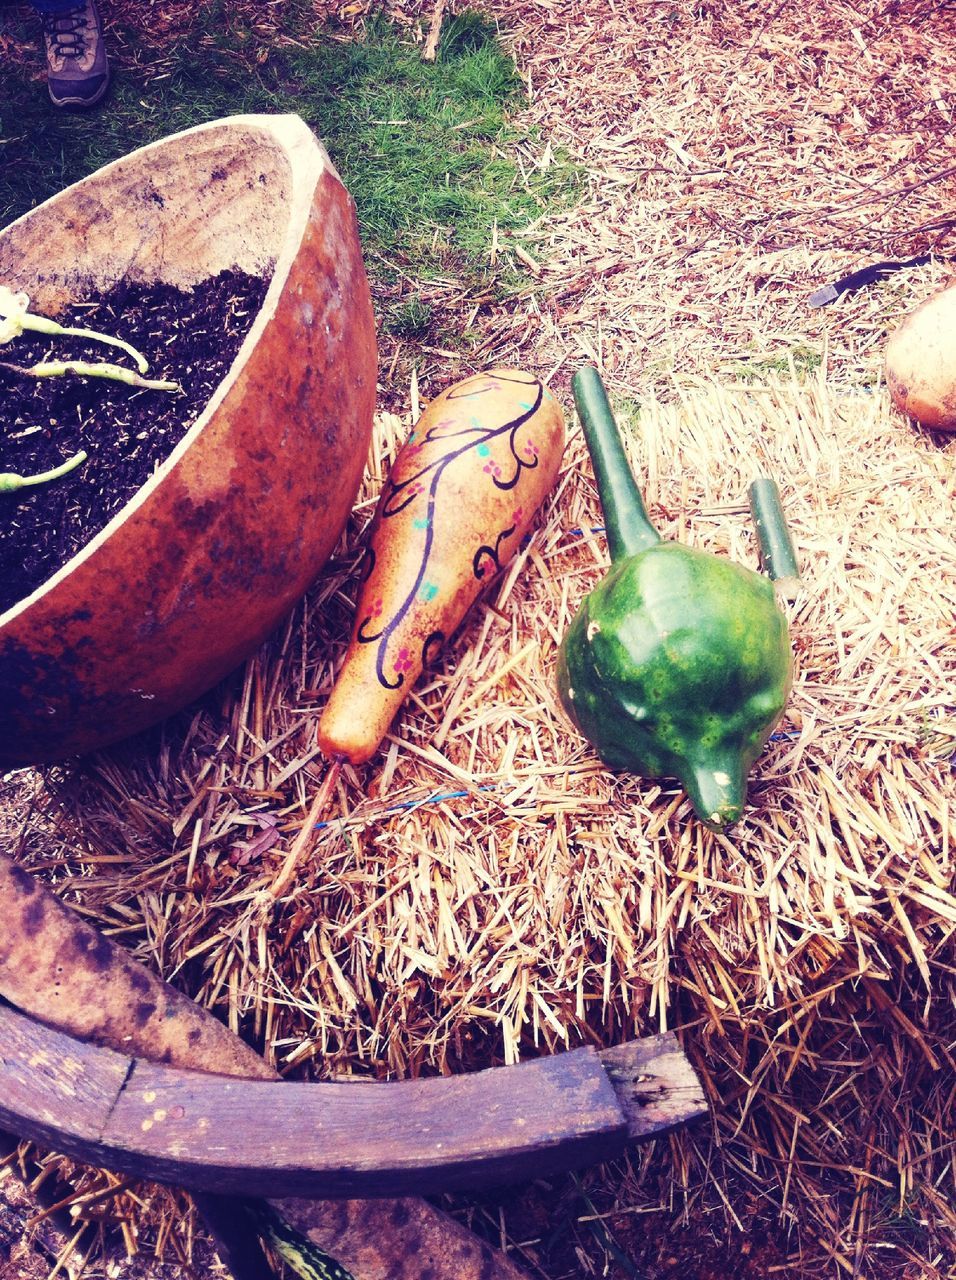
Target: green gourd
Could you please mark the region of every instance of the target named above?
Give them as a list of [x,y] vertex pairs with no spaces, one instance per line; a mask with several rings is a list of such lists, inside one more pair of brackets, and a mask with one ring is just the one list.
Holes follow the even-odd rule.
[[748,772],[783,712],[791,682],[791,655],[785,617],[777,605],[772,581],[732,561],[661,538],[650,522],[632,474],[597,370],[587,366],[574,377],[575,400],[592,460],[605,517],[611,567],[605,578],[589,593],[561,643],[558,664],[558,690],[568,716],[609,766],[649,777],[675,777],[683,784],[698,815],[711,830],[723,831],[741,817]]

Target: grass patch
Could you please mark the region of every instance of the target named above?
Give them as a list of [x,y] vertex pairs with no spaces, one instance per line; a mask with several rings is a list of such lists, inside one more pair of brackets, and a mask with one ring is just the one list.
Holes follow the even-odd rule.
[[[192,25],[151,57],[118,57],[113,89],[104,107],[90,115],[68,114],[51,107],[41,80],[36,28],[18,9],[0,11],[0,32],[25,54],[12,66],[0,112],[0,222],[6,223],[51,194],[133,148],[195,124],[241,112],[296,112],[322,137],[356,202],[367,264],[376,283],[381,323],[387,332],[420,337],[436,319],[427,303],[411,304],[408,289],[425,280],[451,276],[469,290],[488,283],[490,246],[495,225],[500,239],[528,225],[556,203],[568,203],[579,186],[574,169],[560,160],[542,168],[516,162],[519,151],[536,156],[542,146],[512,123],[523,101],[522,82],[490,23],[473,12],[446,21],[436,63],[423,63],[418,46],[383,17],[369,22],[359,39],[342,39],[302,0],[290,0],[268,27],[218,1],[198,7]],[[137,50],[139,33],[119,24],[107,32],[110,48]],[[498,259],[495,282],[499,296],[518,280],[506,251]]]
[[390,318],[390,331],[394,336],[409,339],[423,337],[430,331],[433,318],[433,308],[416,297],[395,305]]
[[822,366],[822,352],[801,343],[785,348],[775,355],[765,353],[746,358],[727,367],[726,372],[737,377],[743,382],[761,383],[792,371],[800,378],[816,372]]

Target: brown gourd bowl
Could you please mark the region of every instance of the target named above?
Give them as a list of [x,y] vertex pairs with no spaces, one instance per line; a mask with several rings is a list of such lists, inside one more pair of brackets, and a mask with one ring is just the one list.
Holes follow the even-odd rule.
[[0,282],[29,294],[33,311],[54,316],[68,303],[126,280],[189,288],[226,268],[271,278],[263,304],[232,366],[174,452],[110,523],[39,589],[0,616],[0,765],[24,765],[83,753],[135,733],[190,703],[249,655],[304,593],[327,559],[349,516],[368,453],[375,393],[376,355],[372,306],[360,250],[354,206],[322,146],[299,117],[247,115],[200,126],[138,150],[67,189],[0,232]]

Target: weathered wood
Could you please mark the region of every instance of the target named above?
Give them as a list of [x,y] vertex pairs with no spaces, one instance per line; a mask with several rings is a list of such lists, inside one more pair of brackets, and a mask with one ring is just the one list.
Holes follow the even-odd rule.
[[90,1047],[40,1026],[9,1008],[0,1008],[0,1128],[62,1150],[68,1154],[103,1164],[100,1135],[131,1070],[132,1061],[112,1052],[93,1062]]
[[154,1175],[188,1185],[208,1185],[237,1192],[327,1196],[424,1193],[521,1180],[598,1161],[623,1151],[627,1123],[593,1050],[585,1049],[505,1068],[458,1076],[380,1084],[265,1084],[173,1075],[160,1066],[138,1066],[112,1113],[104,1141],[124,1145],[141,1132],[140,1146]]
[[[42,1020],[96,1043],[122,1046],[128,1053],[173,1061],[185,1046],[200,1064],[215,1061],[221,1071],[269,1079],[275,1075],[256,1053],[208,1013],[137,963],[129,954],[93,929],[37,880],[7,858],[0,856],[0,995]],[[273,1274],[242,1208],[197,1192],[196,1203],[234,1280],[266,1280]]]
[[[277,1080],[279,1074],[211,1014],[168,985],[112,941],[101,936],[44,885],[0,855],[0,994],[42,1023],[107,1048],[193,1070]],[[418,1280],[423,1267],[430,1267],[435,1280],[524,1280],[524,1273],[500,1250],[493,1249],[454,1219],[418,1196],[399,1200],[349,1201],[271,1200],[272,1207],[317,1245],[365,1280]],[[218,1240],[234,1264],[233,1240]],[[245,1271],[258,1264],[247,1252]],[[206,1211],[202,1195],[196,1201]]]
[[10,1009],[0,1009],[0,1125],[81,1158],[124,1172],[221,1193],[335,1196],[432,1192],[522,1179],[620,1155],[627,1139],[628,1123],[596,1053],[587,1048],[523,1064],[456,1077],[377,1084],[339,1083],[313,1084],[242,1081],[146,1063],[75,1041]]
[[627,1120],[631,1142],[643,1141],[666,1133],[707,1113],[708,1105],[701,1084],[674,1034],[668,1031],[600,1051],[599,1056]]
[[145,1062],[71,1039],[5,1007],[0,1010],[0,1125],[84,1159],[128,1173],[219,1193],[339,1197],[431,1192],[520,1180],[620,1155],[628,1141],[653,1137],[697,1116],[707,1109],[697,1081],[672,1035],[658,1036],[598,1053],[587,1047],[520,1065],[453,1077],[388,1083],[283,1083],[208,1075]]
[[[40,884],[0,856],[0,896],[6,928],[0,933],[0,993],[27,1008],[35,1019],[120,1051],[106,1077],[86,1058],[89,1078],[77,1092],[73,1066],[62,1080],[48,1077],[59,1056],[70,1063],[94,1048],[68,1038],[51,1046],[51,1028],[21,1018],[25,1041],[19,1062],[9,1060],[10,1036],[0,1056],[0,1119],[23,1136],[42,1136],[73,1155],[151,1177],[159,1174],[154,1159],[165,1156],[158,1139],[169,1137],[170,1113],[186,1103],[169,1093],[172,1081],[160,1071],[164,1107],[144,1058],[161,1059],[174,1066],[254,1079],[234,1088],[224,1117],[227,1129],[238,1135],[235,1120],[280,1095],[276,1073],[226,1028],[97,933]],[[479,1177],[518,1178],[617,1153],[626,1139],[644,1140],[702,1113],[705,1102],[688,1063],[670,1032],[595,1054],[585,1051],[463,1078],[465,1094],[444,1094],[448,1080],[381,1085],[282,1085],[282,1090],[348,1090],[346,1110],[330,1115],[327,1107],[311,1132],[320,1140],[355,1141],[363,1150],[351,1156],[362,1168],[306,1169],[305,1176],[337,1179],[323,1194],[349,1196],[356,1177],[364,1195],[372,1159],[383,1156],[381,1134],[390,1134],[394,1115],[410,1148],[397,1154],[385,1144],[383,1173],[398,1188],[470,1185]],[[436,1278],[521,1280],[514,1264],[418,1197],[398,1199],[308,1201],[288,1198],[271,1200],[282,1217],[367,1280],[410,1280],[419,1273],[419,1240]],[[544,1135],[547,1164],[516,1122],[514,1145],[505,1131],[484,1133],[484,1146],[470,1153],[461,1146],[470,1122],[481,1136],[477,1118],[524,1098]],[[303,1171],[295,1164],[291,1185],[276,1182],[271,1105],[251,1117],[270,1160],[266,1188],[272,1197],[301,1184]],[[458,1183],[439,1165],[435,1143],[446,1141],[437,1130],[422,1141],[432,1099],[452,1135]],[[62,1129],[76,1100],[101,1103],[113,1091],[106,1113],[89,1121],[64,1142]],[[131,1148],[137,1162],[131,1169],[105,1141],[121,1138],[120,1121],[139,1129]],[[580,1091],[569,1104],[571,1063],[593,1091],[594,1106],[583,1102]],[[287,1145],[302,1137],[302,1113],[293,1104],[284,1135]],[[193,1071],[188,1072],[190,1110],[171,1119],[182,1124],[204,1094]],[[370,1089],[380,1101],[375,1116],[363,1109]],[[530,1067],[552,1088],[548,1099],[538,1088]],[[572,1120],[568,1146],[555,1127]],[[378,1153],[368,1151],[368,1134],[379,1138]],[[513,1099],[512,1080],[527,1082]],[[227,1182],[249,1194],[250,1182]],[[229,1166],[228,1178],[242,1178],[241,1169]],[[178,1154],[168,1151],[172,1179]],[[250,1084],[263,1091],[260,1097],[247,1094]],[[24,1072],[31,1059],[43,1069]],[[4,1011],[0,1009],[0,1038],[4,1037]],[[513,1121],[526,1118],[512,1106]],[[415,1096],[418,1110],[405,1106]],[[362,1110],[352,1106],[363,1094]],[[208,1163],[205,1141],[200,1158]]]

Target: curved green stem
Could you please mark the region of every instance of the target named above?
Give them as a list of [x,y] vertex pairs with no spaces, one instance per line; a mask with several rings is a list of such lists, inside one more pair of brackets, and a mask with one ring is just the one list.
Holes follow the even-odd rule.
[[0,473],[0,493],[9,492],[14,492],[26,487],[38,485],[61,478],[86,461],[88,455],[85,451],[81,450],[59,466],[37,475],[26,477],[16,473]]
[[21,371],[28,375],[39,378],[61,376],[70,373],[86,377],[97,377],[124,383],[131,386],[146,389],[172,392],[181,390],[180,384],[171,381],[144,378],[132,370],[109,362],[95,363],[77,360],[63,361],[43,361]]
[[628,462],[618,428],[613,416],[604,386],[597,369],[586,365],[575,376],[572,383],[576,406],[590,453],[604,513],[608,545],[613,562],[645,550],[661,541],[661,537],[650,521],[641,495]]
[[124,351],[132,357],[136,364],[140,374],[145,374],[148,368],[148,362],[140,352],[122,339],[83,328],[61,325],[50,319],[27,312],[22,318],[23,327],[38,332],[58,336],[73,336],[114,346]]

